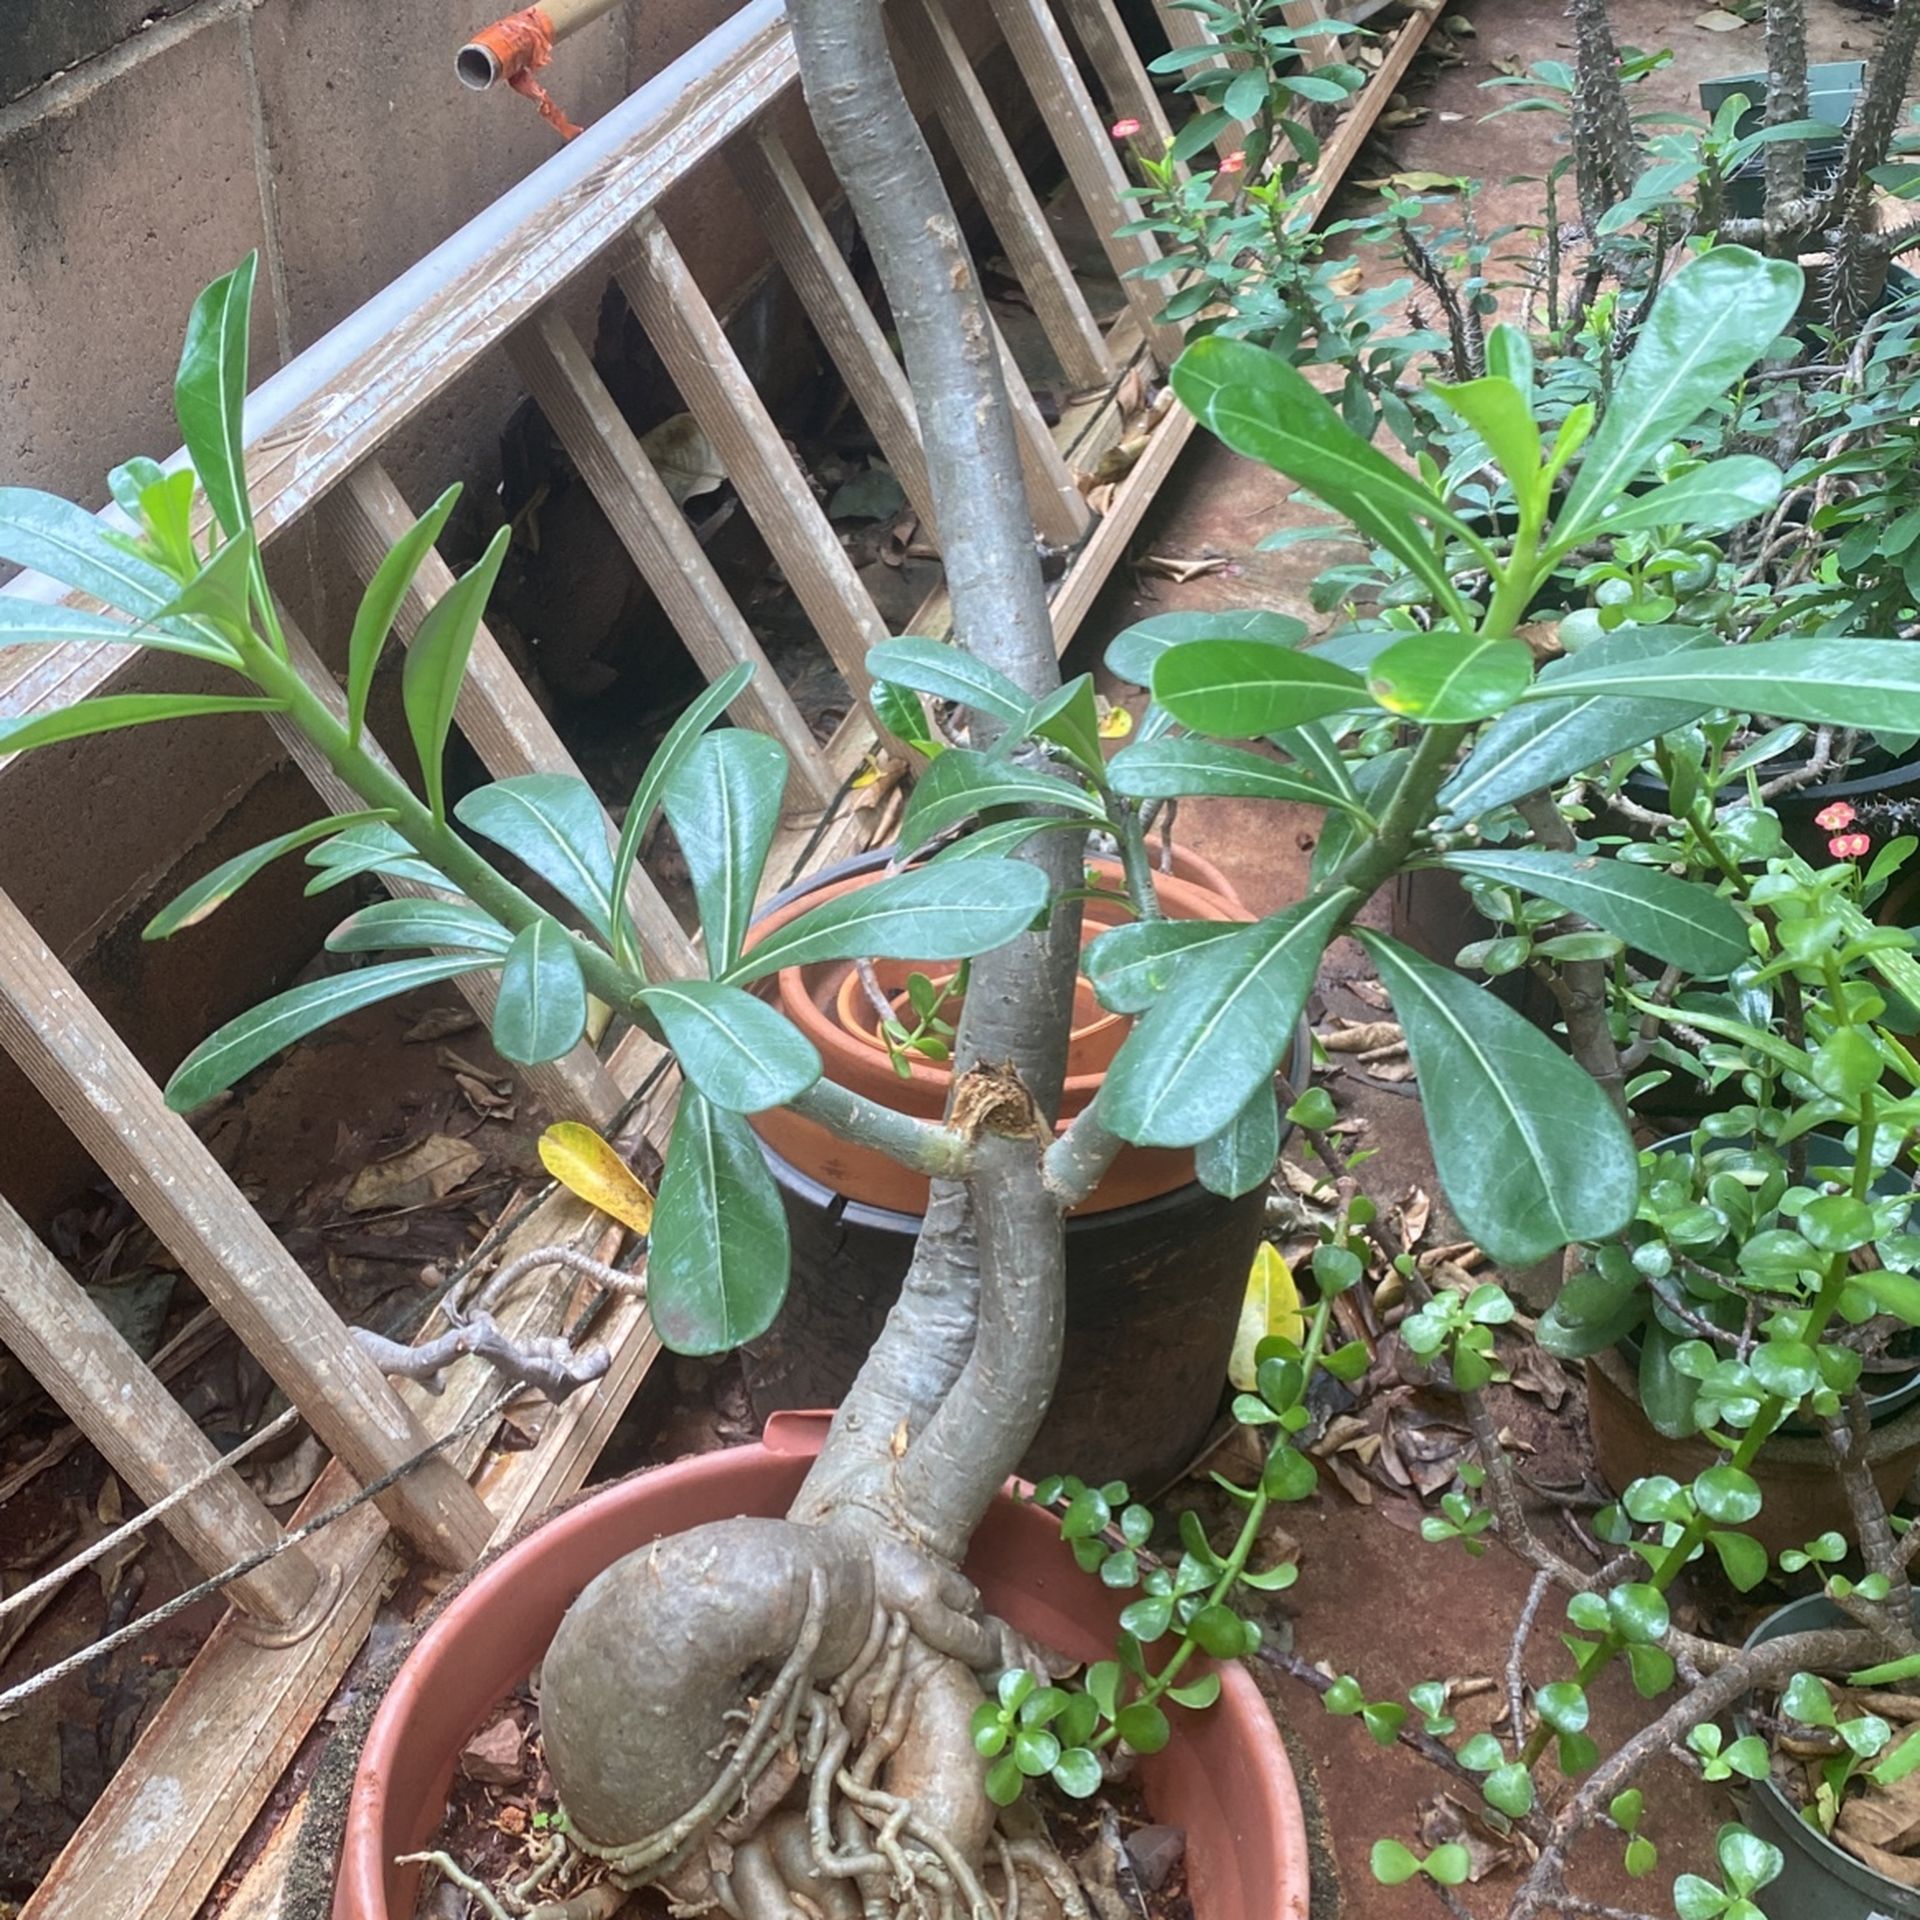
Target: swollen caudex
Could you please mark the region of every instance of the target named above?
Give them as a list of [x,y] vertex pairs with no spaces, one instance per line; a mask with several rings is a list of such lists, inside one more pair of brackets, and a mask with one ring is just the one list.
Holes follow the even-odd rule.
[[620,1887],[659,1884],[679,1913],[723,1912],[739,1920],[922,1920],[1074,1920],[1088,1912],[1066,1863],[1029,1833],[1000,1834],[968,1728],[984,1696],[978,1675],[954,1646],[993,1666],[1021,1651],[1004,1629],[954,1612],[955,1579],[904,1580],[896,1556],[841,1528],[738,1518],[669,1538],[615,1563],[586,1588],[564,1621],[542,1668],[541,1703],[546,1755],[574,1847]]

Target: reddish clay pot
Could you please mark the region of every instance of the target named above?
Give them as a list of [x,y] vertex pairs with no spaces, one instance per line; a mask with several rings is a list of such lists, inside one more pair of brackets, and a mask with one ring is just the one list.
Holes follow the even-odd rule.
[[[934,1120],[945,1114],[952,1078],[949,1067],[915,1057],[903,1077],[877,1037],[877,1021],[850,962],[784,969],[774,979],[779,1006],[821,1052],[827,1080],[915,1118]],[[750,1117],[756,1132],[783,1160],[850,1201],[898,1213],[923,1214],[928,1198],[928,1180],[876,1151],[851,1145],[791,1109],[775,1108]],[[1083,978],[1076,988],[1075,1016],[1059,1122],[1063,1129],[1092,1101],[1132,1022],[1101,1009]],[[1194,1180],[1192,1151],[1131,1147],[1122,1151],[1081,1213],[1134,1205],[1174,1191]],[[1156,875],[1156,889],[1166,918],[1235,921],[1249,917],[1244,906],[1212,865],[1176,849],[1173,872]],[[748,946],[823,902],[871,883],[873,875],[862,871],[795,895],[769,911],[754,927]],[[1086,903],[1083,941],[1132,917],[1119,902],[1099,900]],[[876,969],[885,991],[902,988],[911,963],[884,963]],[[1125,882],[1116,862],[1100,860],[1089,864],[1103,884],[1119,890]]]
[[[1636,1376],[1615,1348],[1587,1358],[1588,1414],[1596,1468],[1603,1482],[1617,1493],[1644,1476],[1666,1475],[1686,1486],[1721,1458],[1719,1450],[1699,1434],[1676,1439],[1660,1434],[1640,1406]],[[1763,1492],[1761,1515],[1742,1527],[1775,1557],[1827,1531],[1846,1507],[1825,1437],[1782,1431],[1769,1438],[1750,1471]],[[1866,1457],[1881,1498],[1890,1508],[1902,1497],[1920,1466],[1920,1407],[1920,1403],[1872,1425]]]
[[[334,1920],[412,1920],[421,1870],[394,1865],[396,1857],[425,1847],[441,1822],[459,1751],[504,1695],[533,1670],[575,1597],[607,1565],[657,1538],[726,1516],[784,1514],[824,1433],[824,1419],[794,1416],[769,1424],[765,1445],[705,1454],[619,1483],[567,1510],[497,1558],[451,1600],[403,1664],[374,1719],[356,1773],[334,1898]],[[1222,1669],[1222,1700],[1205,1714],[1178,1713],[1175,1737],[1164,1753],[1140,1762],[1139,1777],[1154,1818],[1184,1830],[1196,1920],[1307,1920],[1309,1852],[1289,1759],[1268,1709],[1250,1677],[1237,1665]],[[1058,1536],[1058,1523],[1031,1507],[1002,1499],[978,1530],[966,1568],[992,1609],[1022,1633],[1087,1661],[1112,1648],[1120,1599],[1078,1570]]]

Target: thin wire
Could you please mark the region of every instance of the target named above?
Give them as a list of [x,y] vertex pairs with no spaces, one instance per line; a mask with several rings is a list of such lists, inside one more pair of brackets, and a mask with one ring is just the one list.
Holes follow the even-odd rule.
[[214,1481],[248,1455],[301,1420],[299,1408],[290,1406],[280,1416],[229,1452],[222,1455],[194,1477],[13,1596],[0,1602],[0,1622],[111,1552],[118,1544],[162,1517]]
[[218,1574],[166,1602],[131,1623],[0,1694],[0,1719],[16,1706],[218,1592],[224,1586],[310,1538],[367,1501],[378,1496],[433,1455],[484,1426],[522,1389],[516,1383],[451,1431],[438,1438],[392,1470],[276,1542],[241,1559]]

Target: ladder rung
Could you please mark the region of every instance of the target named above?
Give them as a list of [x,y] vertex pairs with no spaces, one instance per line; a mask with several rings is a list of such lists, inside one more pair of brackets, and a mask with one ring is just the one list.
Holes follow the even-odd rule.
[[1116,369],[1095,321],[940,0],[898,0],[888,13],[904,55],[904,67],[922,79],[944,129],[1070,385],[1081,390],[1100,387],[1114,379]]
[[1117,230],[1135,216],[1126,195],[1128,186],[1108,128],[1081,77],[1046,0],[990,0],[1001,29],[1064,162],[1088,218],[1092,222],[1147,343],[1163,366],[1170,365],[1184,343],[1179,329],[1155,320],[1161,301],[1155,283],[1134,277],[1131,270],[1160,259],[1160,249],[1150,234],[1123,235]]
[[509,340],[509,350],[522,379],[702,673],[712,682],[743,661],[754,668],[754,678],[733,705],[741,722],[779,738],[813,803],[827,805],[836,786],[803,716],[773,669],[664,483],[594,368],[588,353],[556,307],[548,306]]
[[615,275],[683,400],[706,434],[731,481],[855,699],[872,711],[865,652],[888,636],[888,629],[674,241],[651,213],[636,224],[628,241],[614,248]]

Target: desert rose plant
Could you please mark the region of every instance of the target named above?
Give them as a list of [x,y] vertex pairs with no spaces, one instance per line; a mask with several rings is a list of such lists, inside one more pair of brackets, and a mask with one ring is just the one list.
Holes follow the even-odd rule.
[[[1227,1602],[1247,1555],[1190,1542],[1187,1567],[1144,1591],[1184,1649],[1150,1672],[1138,1658],[1029,1714],[1044,1662],[988,1617],[959,1569],[969,1537],[1033,1437],[1061,1360],[1063,1219],[1125,1144],[1196,1148],[1209,1182],[1239,1192],[1269,1176],[1279,1147],[1275,1075],[1327,945],[1409,861],[1474,869],[1476,820],[1715,708],[1920,733],[1920,654],[1891,640],[1779,640],[1730,650],[1686,628],[1632,629],[1540,672],[1516,630],[1540,581],[1569,555],[1647,526],[1721,530],[1767,508],[1781,481],[1765,460],[1740,454],[1648,489],[1653,454],[1719,399],[1791,320],[1800,272],[1733,248],[1702,252],[1660,294],[1602,419],[1580,408],[1543,439],[1524,339],[1496,330],[1486,377],[1432,392],[1480,437],[1515,498],[1514,527],[1496,535],[1460,516],[1430,470],[1408,473],[1371,449],[1287,362],[1243,341],[1202,340],[1173,369],[1176,395],[1231,446],[1292,476],[1420,585],[1394,612],[1307,649],[1298,624],[1261,614],[1168,616],[1123,637],[1114,664],[1154,693],[1135,743],[1104,759],[1088,677],[1061,684],[989,327],[955,221],[889,65],[876,7],[819,0],[792,10],[814,115],[889,286],[934,472],[958,641],[892,641],[871,662],[892,696],[932,695],[966,710],[966,742],[934,758],[905,811],[897,873],[744,944],[786,777],[776,742],[711,725],[741,684],[719,682],[663,743],[611,845],[589,790],[548,774],[449,795],[442,768],[458,685],[505,536],[438,602],[405,657],[402,702],[423,774],[418,794],[370,749],[364,712],[398,600],[452,503],[440,501],[396,547],[360,606],[339,699],[294,670],[251,524],[240,438],[251,267],[217,282],[194,309],[176,392],[192,473],[130,462],[113,481],[139,532],[124,537],[49,495],[0,492],[0,552],[98,600],[105,612],[0,599],[5,642],[104,641],[176,651],[232,675],[237,693],[108,696],[9,727],[5,749],[237,708],[284,714],[363,803],[229,864],[161,918],[161,933],[201,918],[270,859],[304,846],[324,885],[359,871],[402,875],[428,891],[351,914],[332,941],[347,953],[414,951],[284,993],[211,1037],[173,1075],[169,1098],[191,1109],[326,1020],[395,992],[477,970],[498,976],[495,1044],[514,1061],[551,1060],[580,1040],[591,996],[663,1040],[686,1076],[655,1213],[647,1286],[661,1336],[681,1352],[720,1352],[764,1330],[779,1306],[788,1252],[781,1204],[744,1116],[782,1103],[934,1177],[932,1202],[904,1292],[786,1520],[726,1520],[660,1542],[602,1575],[573,1608],[543,1666],[545,1749],[565,1815],[541,1881],[550,1892],[582,1858],[608,1873],[570,1912],[607,1913],[620,1888],[660,1881],[680,1904],[776,1920],[802,1899],[827,1912],[1012,1911],[1009,1875],[1059,1885],[1057,1855],[995,1841],[1005,1757],[1079,1795],[1207,1696],[1202,1658],[1252,1644]],[[1419,1068],[1440,1175],[1463,1226],[1502,1264],[1624,1231],[1639,1205],[1639,1164],[1613,1091],[1471,981],[1365,932]],[[817,958],[969,961],[952,1107],[943,1125],[909,1120],[825,1083],[813,1047],[751,988],[774,969]],[[1246,927],[1158,920],[1144,830],[1157,806],[1190,793],[1309,801],[1328,814],[1308,896]],[[1499,854],[1511,883],[1659,957],[1697,940],[1729,911],[1709,885],[1553,844]],[[1055,1133],[1090,834],[1118,846],[1139,917],[1090,949],[1089,972],[1108,1006],[1139,1017],[1093,1107]],[[623,900],[642,835],[662,809],[684,846],[700,914],[707,978],[649,978]],[[1305,1344],[1266,1351],[1257,1402],[1275,1440],[1256,1500],[1304,1497],[1314,1471],[1292,1442],[1310,1375],[1343,1367],[1320,1312]],[[1663,1639],[1658,1580],[1606,1589],[1583,1670]],[[1434,1350],[1469,1371],[1497,1308],[1433,1306]],[[1091,1490],[1075,1528],[1135,1543],[1140,1521]],[[1325,1250],[1326,1297],[1358,1275],[1346,1231]],[[551,914],[502,869],[501,849],[568,903]],[[1501,1759],[1502,1788],[1516,1800],[1534,1751]],[[1405,739],[1360,759],[1340,741]]]

